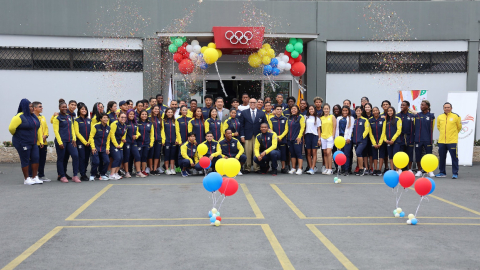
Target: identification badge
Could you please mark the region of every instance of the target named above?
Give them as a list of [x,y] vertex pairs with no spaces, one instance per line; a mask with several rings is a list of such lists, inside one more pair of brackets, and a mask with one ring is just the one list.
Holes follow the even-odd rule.
[[106,130],[107,135],[109,132],[109,130]]
[[419,144],[416,144],[417,149],[419,146]]
[[147,127],[150,127],[150,124],[147,124]]
[[261,123],[261,119],[259,119],[259,123]]
[[141,151],[141,148],[138,148],[138,151]]
[[175,127],[175,124],[172,124],[173,127]]
[[90,124],[90,121],[87,121],[87,124]]
[[407,120],[411,120],[410,117],[407,117]]

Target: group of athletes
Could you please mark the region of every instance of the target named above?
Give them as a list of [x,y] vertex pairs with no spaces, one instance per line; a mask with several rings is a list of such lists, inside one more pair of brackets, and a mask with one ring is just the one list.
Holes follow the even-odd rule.
[[[346,175],[353,174],[360,176],[369,174],[379,176],[390,169],[402,171],[394,166],[393,157],[399,151],[406,152],[411,160],[406,170],[412,170],[414,155],[417,162],[416,177],[423,174],[420,162],[422,155],[432,153],[433,139],[436,117],[430,110],[430,102],[424,99],[418,112],[411,110],[408,100],[401,103],[401,111],[397,112],[388,100],[383,101],[380,108],[372,105],[367,97],[361,98],[361,105],[352,109],[350,100],[344,100],[342,106],[338,104],[332,107],[320,97],[314,97],[312,106],[302,99],[298,103],[294,97],[288,97],[285,104],[283,95],[278,94],[274,104],[270,98],[255,99],[244,93],[240,99],[231,99],[231,109],[224,108],[224,99],[220,97],[204,96],[205,108],[198,107],[195,99],[188,101],[174,100],[167,106],[162,102],[164,97],[160,94],[147,100],[108,102],[106,108],[99,101],[93,105],[91,113],[83,102],[59,100],[58,110],[49,120],[53,126],[54,140],[57,156],[57,179],[63,183],[99,180],[117,180],[134,176],[143,177],[162,174],[173,175],[179,173],[184,177],[205,172],[198,163],[200,156],[196,149],[201,144],[207,145],[208,152],[204,155],[212,161],[211,170],[215,170],[215,162],[221,158],[237,158],[244,168],[238,174],[254,173],[275,175],[279,172],[300,175],[304,173],[313,175],[317,173],[317,150],[321,148],[323,161],[321,173],[328,175],[339,173]],[[46,117],[42,115],[43,107],[41,102],[22,99],[17,113],[10,122],[9,131],[13,135],[12,142],[20,157],[25,185],[40,184],[49,180],[44,172],[49,134]],[[440,171],[436,176],[445,177],[445,155],[450,152],[453,164],[453,178],[458,178],[458,160],[457,151],[458,133],[461,128],[460,116],[451,112],[453,106],[448,102],[444,104],[444,113],[437,118],[437,127],[440,131],[439,145]],[[344,151],[348,161],[340,167],[333,160],[333,153],[338,150]],[[342,149],[335,149],[334,138],[344,136],[346,143]],[[73,170],[73,178],[66,173],[70,156]],[[306,156],[307,166],[303,168],[303,152]],[[352,163],[356,156],[357,166],[352,169]],[[87,168],[90,163],[90,176],[87,175]],[[160,160],[163,153],[163,166]]]

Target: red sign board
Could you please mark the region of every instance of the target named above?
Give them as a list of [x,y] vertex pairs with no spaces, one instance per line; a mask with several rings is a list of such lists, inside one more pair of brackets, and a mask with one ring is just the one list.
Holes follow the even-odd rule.
[[216,43],[216,48],[221,50],[225,54],[248,54],[258,50],[262,47],[265,29],[264,27],[225,27],[213,27],[214,39],[215,45]]

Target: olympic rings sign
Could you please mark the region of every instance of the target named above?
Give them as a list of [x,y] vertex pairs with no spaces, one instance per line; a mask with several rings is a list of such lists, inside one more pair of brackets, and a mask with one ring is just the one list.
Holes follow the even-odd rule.
[[244,45],[248,43],[249,41],[253,39],[253,33],[250,31],[244,31],[246,32],[238,31],[234,32],[230,30],[229,30],[225,32],[225,38],[230,41],[230,43],[234,45],[239,43]]

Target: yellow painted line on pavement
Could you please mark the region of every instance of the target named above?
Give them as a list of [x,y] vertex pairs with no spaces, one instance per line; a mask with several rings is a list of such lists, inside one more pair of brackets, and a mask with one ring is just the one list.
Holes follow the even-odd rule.
[[278,186],[274,184],[269,184],[293,211],[300,219],[306,219],[306,217],[294,203],[282,192]]
[[73,213],[68,217],[64,220],[68,221],[75,220],[75,218],[79,215],[94,202],[109,189],[114,185],[110,184],[109,184],[85,203],[80,207]]
[[[214,226],[210,224],[179,224],[163,225],[155,224],[153,225],[93,225],[79,226],[73,225],[75,226],[64,226],[64,228],[147,228],[152,227],[150,228],[159,227],[195,227]],[[263,224],[261,224],[221,224],[221,226],[259,226]]]
[[264,217],[262,213],[259,208],[250,192],[247,187],[246,184],[240,184],[241,187],[252,209],[257,219],[264,219]]
[[279,242],[268,224],[262,224],[261,226],[275,253],[283,269],[286,270],[295,269],[291,263],[288,257],[284,251],[284,250]]
[[[173,220],[171,221],[178,220],[209,220],[209,218],[132,218],[130,219],[75,219],[72,221],[168,221]],[[222,217],[222,220],[226,219],[235,220],[258,219],[260,219],[256,217]]]
[[429,197],[434,198],[441,201],[449,204],[459,208],[467,211],[477,215],[480,215],[480,212],[476,211],[466,207],[452,202],[447,200],[434,195],[428,195]]
[[306,224],[306,225],[315,235],[327,248],[337,259],[346,269],[351,270],[358,270],[358,269],[341,251],[322,233],[316,228],[314,224]]
[[57,226],[59,227],[56,227],[31,246],[16,258],[0,270],[10,270],[15,268],[41,247],[43,245],[54,236],[64,227],[61,226]]

